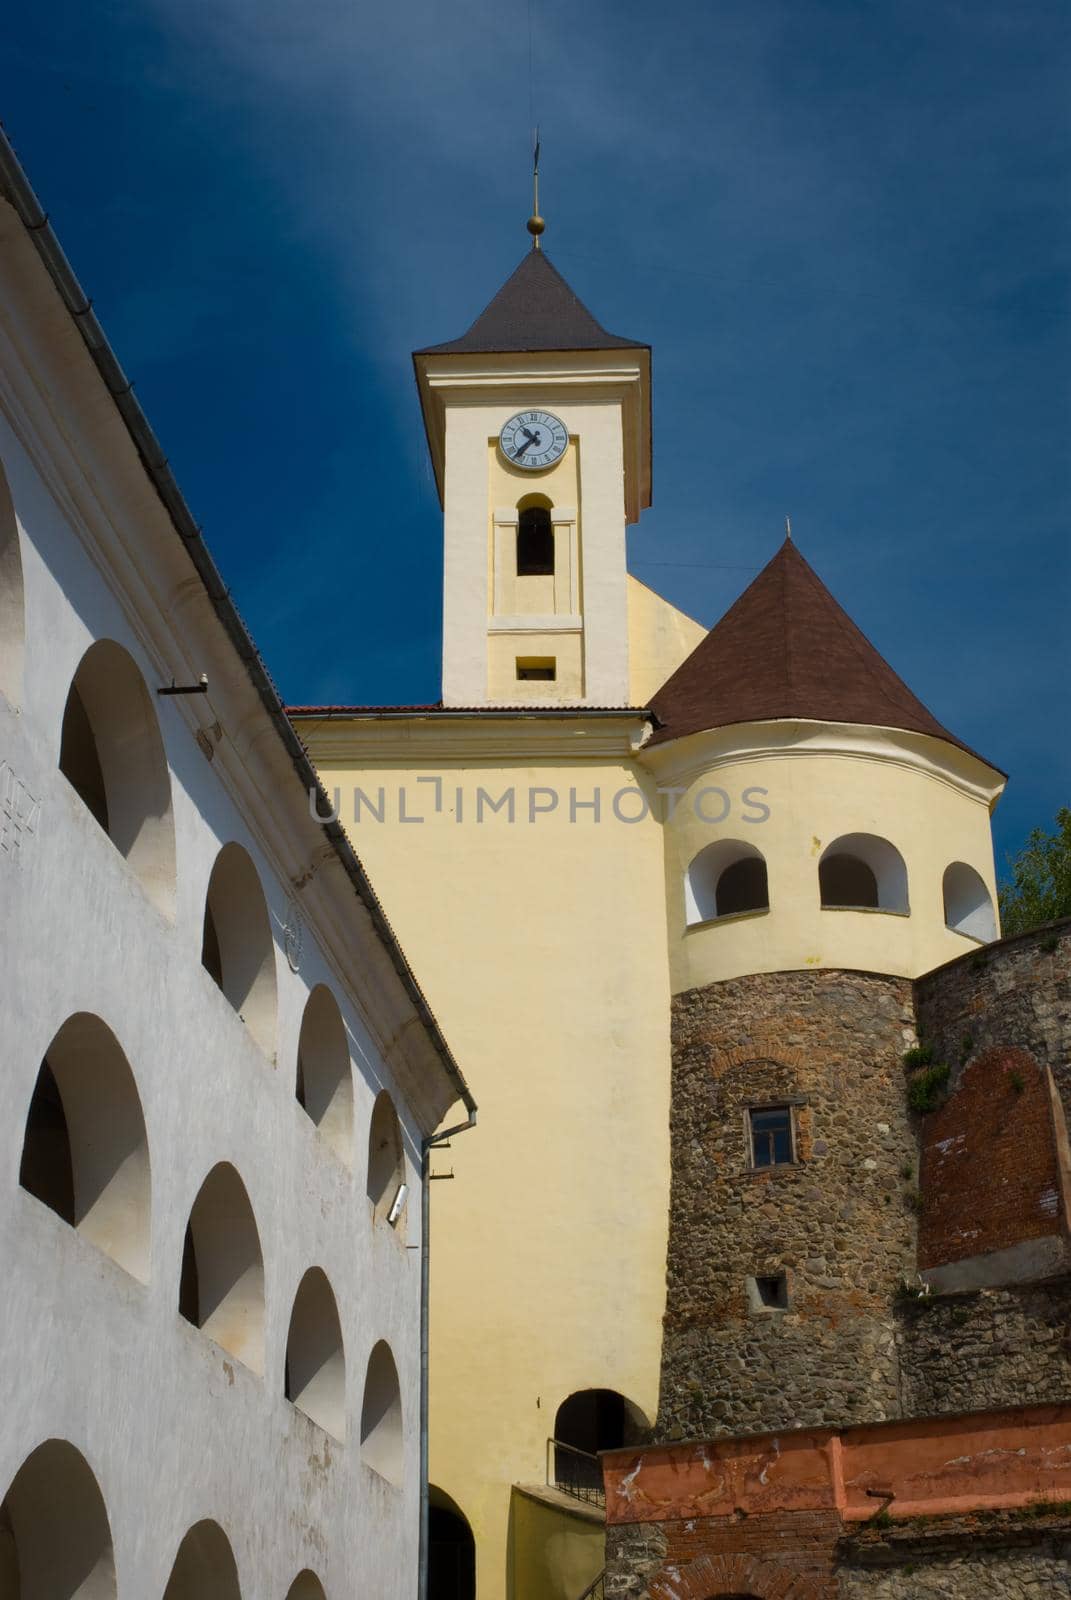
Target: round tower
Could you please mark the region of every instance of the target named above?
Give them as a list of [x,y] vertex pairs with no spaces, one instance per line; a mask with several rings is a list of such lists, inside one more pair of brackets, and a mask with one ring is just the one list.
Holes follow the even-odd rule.
[[672,990],[672,1202],[659,1433],[677,1438],[880,1419],[898,1412],[898,1378],[893,1307],[899,1287],[915,1275],[917,1149],[905,1088],[904,1052],[915,1042],[912,979],[997,934],[990,812],[1003,787],[1003,776],[941,726],[861,634],[788,539],[773,560],[652,700],[658,722],[640,757],[664,796],[665,863]]

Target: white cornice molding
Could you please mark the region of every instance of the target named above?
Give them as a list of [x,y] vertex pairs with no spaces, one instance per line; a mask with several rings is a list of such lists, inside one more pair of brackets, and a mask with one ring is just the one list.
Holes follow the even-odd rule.
[[512,633],[581,632],[583,626],[581,617],[577,615],[537,614],[519,614],[506,616],[494,615],[488,620],[488,633]]
[[992,809],[1006,785],[1004,777],[986,763],[957,746],[928,735],[883,727],[791,719],[746,723],[700,732],[677,740],[643,748],[640,759],[660,781],[686,787],[708,771],[753,760],[780,760],[805,755],[885,764],[916,772]]

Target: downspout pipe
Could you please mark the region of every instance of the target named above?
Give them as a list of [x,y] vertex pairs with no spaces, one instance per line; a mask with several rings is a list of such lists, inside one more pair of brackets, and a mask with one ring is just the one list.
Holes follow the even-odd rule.
[[429,1525],[430,1503],[429,1462],[429,1365],[430,1287],[430,1160],[432,1149],[453,1137],[476,1126],[476,1109],[475,1105],[468,1107],[469,1119],[422,1140],[421,1149],[421,1248],[420,1363],[420,1460],[419,1471],[420,1495],[418,1561],[418,1600],[427,1600],[429,1579]]

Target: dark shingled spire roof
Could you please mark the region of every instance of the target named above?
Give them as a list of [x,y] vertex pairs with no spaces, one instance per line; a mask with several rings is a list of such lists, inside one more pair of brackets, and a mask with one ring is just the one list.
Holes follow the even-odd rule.
[[744,722],[798,719],[887,727],[923,733],[969,750],[932,716],[851,620],[788,538],[777,554],[650,701],[659,722],[650,743],[664,743],[696,732]]
[[415,352],[419,355],[451,353],[495,353],[623,348],[648,348],[643,343],[606,332],[580,301],[542,250],[531,250],[463,337]]

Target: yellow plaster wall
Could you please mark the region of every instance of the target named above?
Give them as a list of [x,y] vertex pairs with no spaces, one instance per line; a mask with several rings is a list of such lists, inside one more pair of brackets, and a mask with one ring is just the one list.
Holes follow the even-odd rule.
[[[535,632],[512,630],[508,632],[490,634],[488,640],[488,697],[493,702],[506,705],[535,701],[542,702],[555,698],[566,701],[579,701],[583,695],[582,637],[580,633],[563,631]],[[517,658],[552,658],[555,662],[556,676],[554,680],[518,680]]]
[[[671,979],[674,992],[749,973],[818,966],[854,968],[914,977],[976,946],[976,941],[945,927],[942,888],[943,871],[952,861],[965,861],[979,872],[995,902],[996,891],[989,804],[1002,782],[990,768],[940,742],[907,735],[783,723],[694,736],[645,755],[663,786],[683,788],[665,832],[666,887]],[[826,846],[848,833],[873,833],[896,845],[907,867],[910,914],[821,908],[817,864]],[[684,885],[687,867],[702,848],[719,838],[743,840],[759,849],[767,863],[770,910],[686,927]],[[731,809],[724,821],[707,822],[725,809],[718,789],[729,797]],[[761,807],[770,809],[767,820],[754,821]]]
[[494,512],[502,508],[515,509],[533,497],[542,497],[554,509],[566,508],[579,517],[579,445],[572,436],[562,457],[551,469],[529,473],[504,460],[496,438],[488,439],[488,499],[489,611],[494,612],[496,592],[501,594],[505,614],[564,614],[569,612],[568,553],[563,539],[556,536],[555,575],[517,577],[515,536],[511,539],[509,556],[501,573],[496,573]]
[[694,650],[708,630],[630,574],[628,578],[629,672],[631,703],[638,707],[646,706],[655,692]]
[[[480,1103],[479,1126],[434,1157],[433,1169],[455,1177],[432,1185],[431,1476],[470,1520],[476,1538],[480,1600],[505,1600],[511,1485],[541,1480],[558,1405],[577,1389],[617,1389],[652,1420],[657,1406],[669,1191],[669,999],[661,826],[652,818],[629,825],[612,816],[611,797],[622,790],[647,782],[628,754],[628,738],[582,718],[556,725],[471,719],[452,723],[300,725],[328,788],[340,787],[342,817]],[[353,784],[377,796],[382,785],[387,821],[352,823]],[[476,820],[476,789],[481,786],[496,798],[513,785],[518,809]],[[570,791],[588,802],[600,790],[601,818],[578,807],[570,822]],[[529,822],[530,787],[538,808],[557,794],[558,808]],[[443,809],[435,811],[436,785],[416,778],[441,779]],[[401,822],[400,790],[407,814],[424,822]]]
[[511,1600],[576,1600],[605,1566],[605,1526],[580,1512],[517,1489],[513,1491],[510,1516],[509,1575]]

